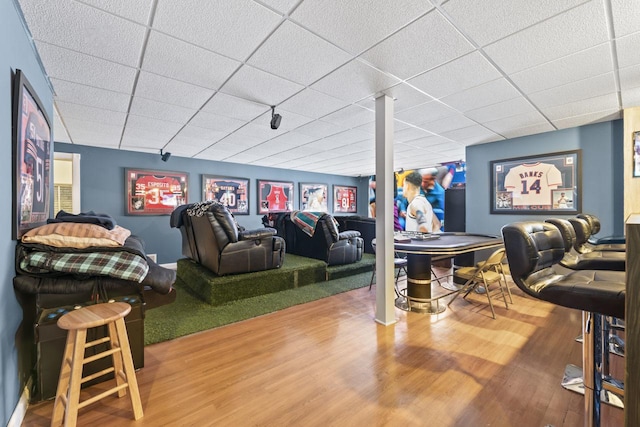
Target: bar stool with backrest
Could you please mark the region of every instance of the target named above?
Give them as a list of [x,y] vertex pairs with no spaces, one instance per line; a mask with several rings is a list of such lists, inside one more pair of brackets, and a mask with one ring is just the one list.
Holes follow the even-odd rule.
[[[400,296],[399,291],[397,288],[398,282],[402,272],[407,273],[407,268],[408,262],[407,258],[399,257],[396,255],[394,258],[394,269],[397,269],[397,273],[395,277],[395,291],[397,296]],[[371,290],[374,280],[376,272],[376,265],[374,261],[372,274],[369,287],[369,290]],[[376,246],[372,241],[372,247],[375,255]]]
[[[144,417],[124,318],[131,310],[131,305],[121,302],[90,305],[70,312],[59,318],[57,325],[68,332],[55,401],[51,426],[63,425],[76,426],[78,410],[116,392],[120,398],[125,395],[128,387],[135,420]],[[84,401],[80,402],[80,388],[83,383],[110,373],[114,373],[116,386]],[[86,377],[82,376],[84,365],[98,359],[111,356],[113,366]],[[108,330],[107,336],[90,342],[86,342],[88,329],[106,326]],[[85,349],[110,342],[110,349],[86,358]]]
[[596,238],[595,234],[599,233],[601,226],[599,218],[593,214],[581,213],[576,215],[577,218],[587,221],[590,229],[587,244],[590,247],[595,250],[603,250],[626,251],[626,238],[623,236],[611,236]]
[[585,426],[600,426],[600,409],[602,386],[602,377],[599,370],[602,364],[602,316],[611,316],[624,319],[625,299],[625,281],[620,279],[620,273],[603,270],[589,270],[573,271],[563,274],[553,268],[565,256],[565,245],[560,230],[552,224],[539,221],[509,223],[502,228],[502,233],[512,278],[520,289],[533,297],[562,306],[583,311],[583,365],[585,397]]

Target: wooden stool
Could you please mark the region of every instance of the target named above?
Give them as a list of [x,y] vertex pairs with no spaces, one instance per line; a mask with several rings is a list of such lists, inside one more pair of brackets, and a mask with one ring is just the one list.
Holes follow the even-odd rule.
[[[131,307],[128,303],[116,302],[86,306],[63,315],[56,324],[61,328],[69,331],[67,337],[54,406],[51,426],[61,425],[64,419],[64,426],[76,426],[78,410],[107,396],[117,392],[119,397],[125,396],[128,386],[135,419],[139,419],[143,416],[143,412],[125,324],[124,317],[131,311]],[[81,384],[111,372],[115,374],[116,386],[82,402],[79,401]],[[82,377],[83,365],[107,356],[112,356],[113,366],[86,377]],[[103,326],[108,325],[108,336],[86,343],[87,329]],[[85,358],[85,349],[107,342],[111,342],[111,349],[95,355]]]

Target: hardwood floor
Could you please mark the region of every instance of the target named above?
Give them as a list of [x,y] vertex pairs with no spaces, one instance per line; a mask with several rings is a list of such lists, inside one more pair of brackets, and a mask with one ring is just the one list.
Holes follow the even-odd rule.
[[[397,311],[397,324],[385,327],[374,322],[375,292],[366,287],[260,317],[145,348],[145,366],[137,374],[144,411],[143,419],[134,422],[129,398],[108,397],[79,411],[79,425],[127,426],[465,426],[570,427],[583,425],[583,397],[562,388],[560,384],[566,363],[581,365],[581,345],[573,340],[580,334],[580,312],[559,307],[527,297],[513,286],[514,301],[509,310],[496,303],[497,320],[493,320],[484,295],[473,294],[468,301],[458,298],[443,314],[435,316]],[[30,406],[23,426],[48,426],[53,406],[50,400]],[[603,426],[623,426],[623,411],[603,404]],[[83,396],[94,395],[106,387],[102,384],[83,391]]]

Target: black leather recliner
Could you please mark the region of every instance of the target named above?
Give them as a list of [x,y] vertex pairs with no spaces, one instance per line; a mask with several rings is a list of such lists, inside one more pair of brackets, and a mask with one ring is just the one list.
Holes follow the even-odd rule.
[[309,236],[291,220],[291,213],[277,213],[263,216],[263,224],[267,227],[273,226],[277,230],[277,234],[285,239],[287,252],[293,254],[325,261],[329,265],[337,265],[353,263],[361,260],[364,248],[364,242],[359,231],[352,230],[338,232],[338,228],[334,224],[331,214],[323,213],[317,221],[313,236]]
[[247,230],[238,226],[230,211],[223,204],[208,202],[179,206],[171,215],[171,226],[180,229],[182,236],[182,251],[183,255],[206,267],[217,275],[224,275],[260,271],[281,267],[284,260],[285,250],[285,240],[275,235],[277,230],[270,228]]

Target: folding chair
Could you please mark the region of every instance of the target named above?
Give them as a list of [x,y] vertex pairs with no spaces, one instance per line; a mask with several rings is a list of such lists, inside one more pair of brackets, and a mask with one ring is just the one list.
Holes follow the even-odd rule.
[[[486,295],[490,306],[493,318],[496,318],[492,300],[492,294],[496,294],[499,292],[507,310],[508,305],[502,282],[504,275],[502,272],[502,261],[505,255],[505,249],[502,248],[497,250],[485,261],[477,267],[463,267],[454,272],[454,276],[466,281],[460,290],[448,304],[450,306],[460,293],[464,292],[463,298],[466,298],[469,294],[480,286],[484,286]],[[497,289],[491,288],[497,283]]]

